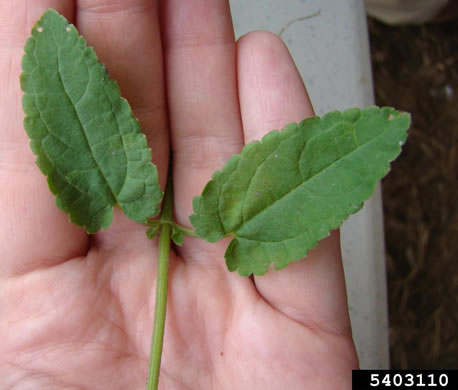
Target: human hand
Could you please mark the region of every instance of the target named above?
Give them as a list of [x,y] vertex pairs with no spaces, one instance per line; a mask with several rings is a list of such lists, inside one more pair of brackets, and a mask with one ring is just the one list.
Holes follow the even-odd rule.
[[[2,207],[0,241],[3,251],[0,264],[0,389],[143,389],[146,381],[154,308],[156,241],[145,240],[145,226],[130,221],[117,210],[111,228],[91,236],[69,222],[67,216],[58,210],[45,182],[34,161],[22,123],[21,94],[18,81],[23,46],[33,24],[48,7],[55,8],[69,19],[93,46],[130,103],[147,136],[164,189],[170,144],[174,162],[175,216],[178,223],[189,226],[192,198],[200,193],[211,174],[246,143],[259,138],[268,131],[313,114],[312,108],[295,66],[281,40],[267,33],[252,33],[235,42],[227,1],[173,0],[158,2],[143,0],[39,0],[31,1],[0,2],[0,29],[3,40],[0,58],[1,95],[0,114],[0,203]],[[261,277],[243,278],[226,270],[224,260],[225,243],[210,244],[190,237],[171,254],[168,307],[160,383],[161,389],[349,389],[352,368],[357,368],[357,359],[352,341],[337,232],[332,234],[303,260]]]

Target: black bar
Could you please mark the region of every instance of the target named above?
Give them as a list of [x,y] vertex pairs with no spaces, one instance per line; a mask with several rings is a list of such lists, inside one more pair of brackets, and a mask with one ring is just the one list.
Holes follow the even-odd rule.
[[458,390],[458,370],[353,370],[352,375],[352,390],[377,390],[381,389],[390,390],[454,390]]

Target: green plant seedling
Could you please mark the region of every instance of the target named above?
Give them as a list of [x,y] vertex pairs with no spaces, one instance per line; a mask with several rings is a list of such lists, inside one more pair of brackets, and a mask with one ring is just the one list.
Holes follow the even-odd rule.
[[[110,225],[114,207],[119,207],[132,220],[149,225],[146,238],[153,239],[159,234],[158,274],[154,329],[147,389],[157,388],[163,340],[167,294],[168,259],[171,240],[181,246],[185,235],[193,235],[214,243],[226,236],[232,238],[225,254],[227,268],[243,276],[262,275],[271,267],[280,269],[301,258],[333,229],[338,228],[347,217],[359,210],[372,193],[378,181],[388,173],[391,161],[397,157],[406,138],[410,120],[409,114],[387,107],[372,107],[335,112],[288,125],[283,130],[270,132],[260,141],[247,144],[240,153],[231,157],[221,170],[217,171],[193,203],[194,213],[190,218],[195,231],[176,225],[173,220],[173,197],[172,180],[169,174],[164,198],[158,183],[158,174],[150,150],[127,101],[121,97],[119,87],[109,76],[93,50],[77,32],[76,28],[54,10],[48,10],[35,25],[26,44],[22,65],[21,86],[23,90],[24,127],[31,140],[30,145],[37,158],[37,165],[46,176],[50,189],[56,196],[56,205],[69,215],[72,222],[93,233]],[[158,219],[150,219],[159,213],[162,200],[162,210]]]

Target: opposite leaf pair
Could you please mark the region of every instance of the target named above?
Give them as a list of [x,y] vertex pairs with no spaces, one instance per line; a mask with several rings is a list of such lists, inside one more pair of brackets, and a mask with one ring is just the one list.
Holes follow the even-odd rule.
[[[202,195],[193,200],[194,213],[190,218],[198,236],[212,243],[226,236],[234,237],[225,253],[228,268],[245,276],[252,274],[263,275],[272,263],[278,269],[302,257],[333,229],[337,228],[351,214],[357,211],[372,193],[377,183],[389,170],[389,162],[397,157],[406,138],[410,120],[409,115],[390,108],[371,107],[330,113],[321,118],[316,117],[286,126],[284,130],[270,132],[261,141],[246,145],[239,155],[234,155],[204,188]],[[93,50],[66,19],[49,9],[35,26],[26,45],[22,66],[21,85],[24,92],[23,105],[26,116],[25,125],[39,167],[48,178],[49,187],[56,196],[57,205],[70,216],[71,221],[92,233],[110,226],[114,206],[119,206],[130,219],[150,225],[148,237],[153,238],[165,221],[150,221],[158,212],[162,194],[159,186],[156,167],[151,163],[151,152],[126,100],[122,98],[117,83],[111,80]],[[172,237],[177,244],[182,244],[185,230],[170,221],[165,222],[172,225]]]

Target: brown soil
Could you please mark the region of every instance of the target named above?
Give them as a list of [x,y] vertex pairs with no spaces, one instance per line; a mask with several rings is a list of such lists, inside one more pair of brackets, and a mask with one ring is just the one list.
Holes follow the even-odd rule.
[[396,27],[386,26],[373,20],[369,21],[376,99],[377,105],[389,105],[412,113],[413,125],[401,157],[393,163],[392,171],[383,182],[384,208],[388,275],[391,363],[392,368],[458,368],[458,210],[457,163],[458,129],[458,21],[447,23]]

